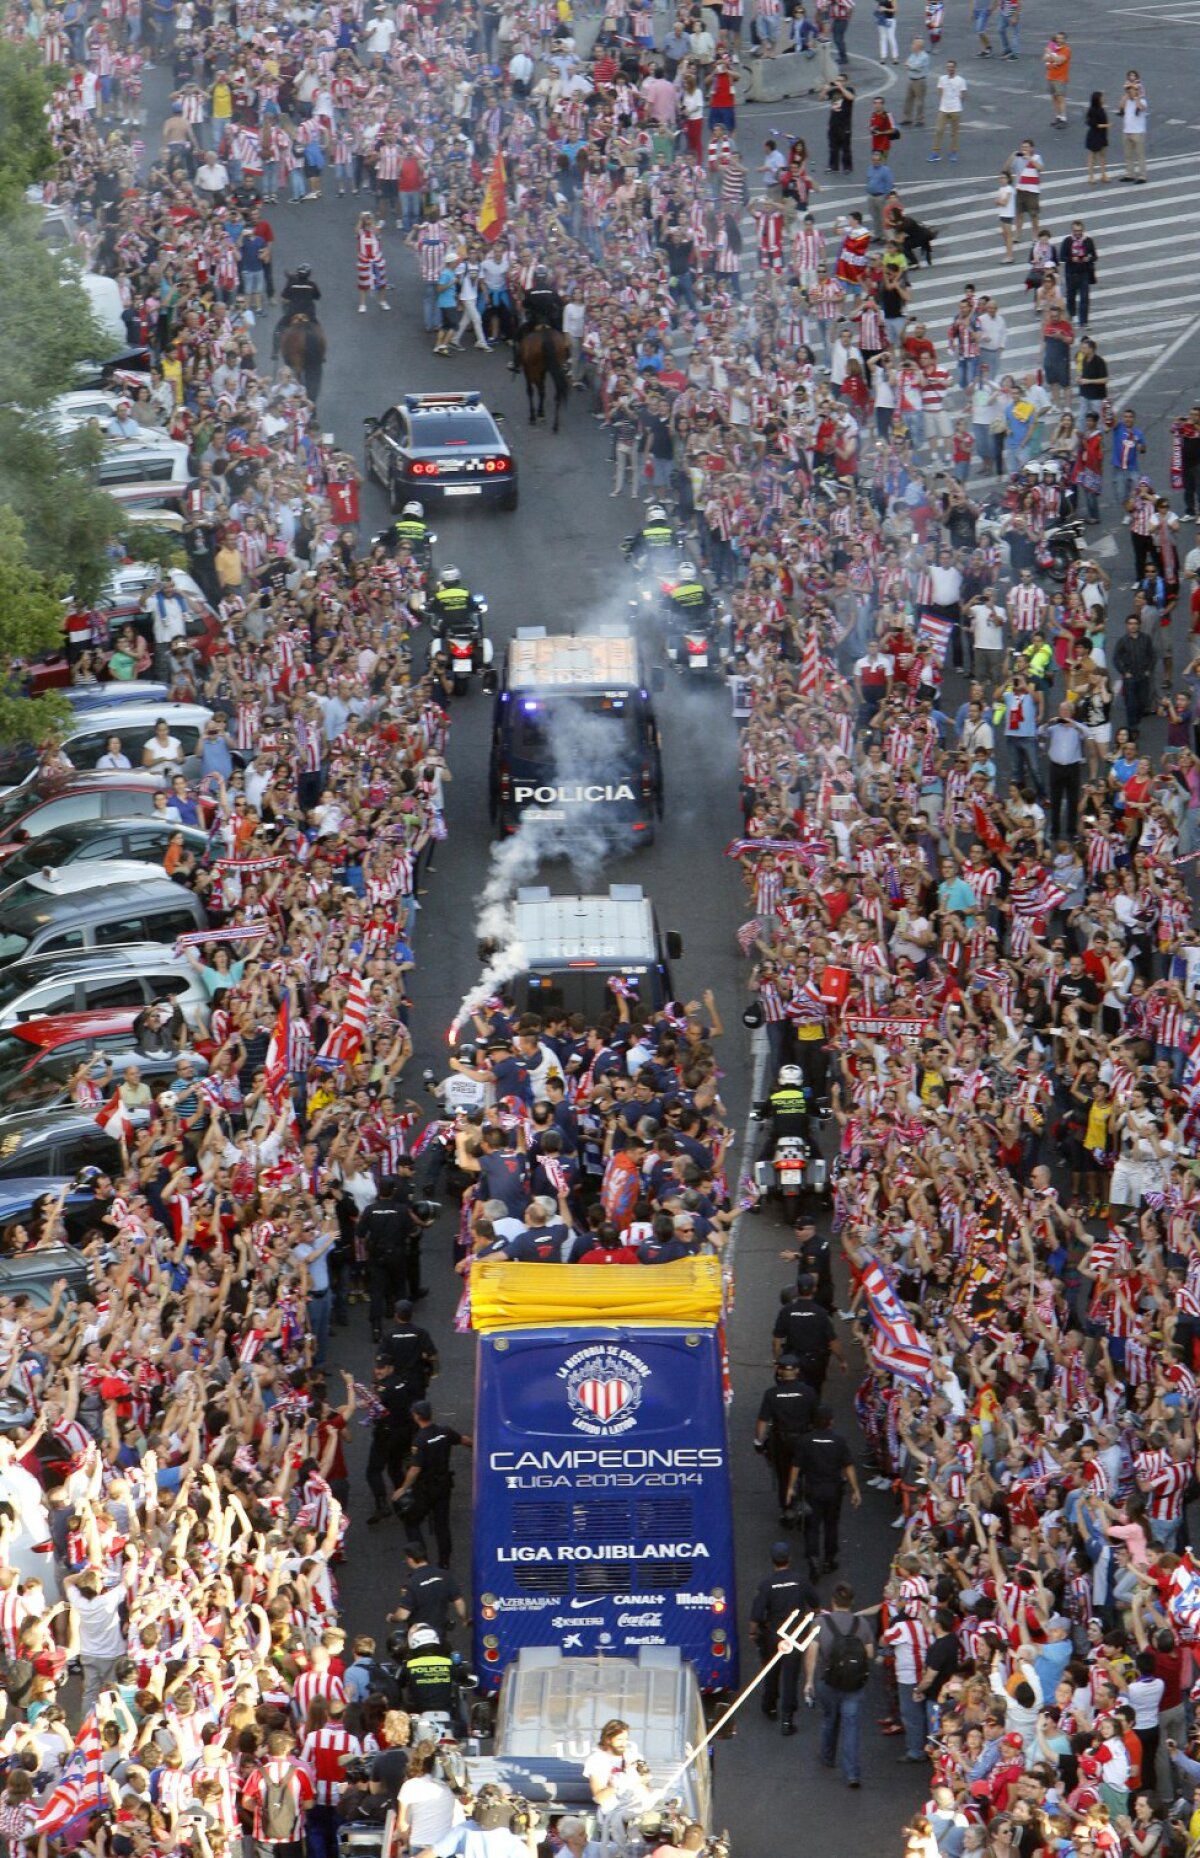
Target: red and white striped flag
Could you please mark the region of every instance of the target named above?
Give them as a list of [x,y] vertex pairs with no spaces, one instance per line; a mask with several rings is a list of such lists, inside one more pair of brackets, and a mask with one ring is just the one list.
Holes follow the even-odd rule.
[[103,1768],[103,1751],[97,1718],[94,1710],[88,1714],[80,1728],[73,1751],[64,1768],[58,1783],[38,1811],[34,1829],[37,1837],[53,1837],[71,1826],[72,1822],[95,1811],[107,1803],[108,1797]]
[[366,984],[361,974],[355,972],[351,978],[341,1022],[331,1030],[319,1053],[320,1060],[329,1067],[352,1063],[363,1045],[368,1025],[368,996]]
[[821,661],[815,622],[810,625],[803,642],[798,684],[799,693],[803,696],[815,695],[820,683]]
[[866,1296],[874,1327],[871,1345],[874,1358],[878,1366],[909,1384],[927,1390],[931,1383],[932,1354],[929,1345],[907,1313],[882,1267],[876,1259],[871,1259],[862,1274],[861,1286]]
[[953,623],[922,608],[918,623],[918,636],[936,651],[940,660],[944,658],[953,633]]

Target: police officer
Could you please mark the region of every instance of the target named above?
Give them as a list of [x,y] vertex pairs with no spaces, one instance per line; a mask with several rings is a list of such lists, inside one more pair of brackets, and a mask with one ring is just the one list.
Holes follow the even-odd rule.
[[412,1322],[413,1308],[411,1301],[404,1299],[395,1304],[393,1321],[384,1331],[380,1347],[380,1358],[388,1362],[395,1376],[417,1386],[419,1390],[417,1397],[423,1397],[433,1376],[437,1373],[440,1365],[437,1348],[428,1332]]
[[818,1233],[816,1223],[810,1216],[802,1214],[796,1222],[797,1249],[780,1253],[782,1260],[796,1262],[798,1269],[798,1277],[809,1276],[815,1280],[815,1300],[832,1315],[834,1308],[831,1243],[829,1237]]
[[799,1358],[784,1352],[777,1361],[775,1384],[764,1391],[755,1426],[755,1449],[768,1457],[775,1480],[781,1515],[786,1512],[793,1468],[798,1460],[800,1442],[812,1429],[819,1403],[817,1392],[801,1376]]
[[776,1088],[768,1100],[764,1141],[759,1158],[766,1158],[772,1153],[777,1140],[785,1136],[798,1136],[813,1150],[814,1142],[809,1112],[809,1099],[802,1070],[798,1065],[786,1064],[779,1070]]
[[374,1393],[379,1405],[373,1421],[371,1440],[365,1474],[367,1484],[375,1500],[375,1508],[367,1520],[369,1525],[376,1525],[388,1519],[393,1513],[389,1503],[387,1481],[398,1491],[406,1475],[411,1458],[413,1435],[412,1404],[424,1395],[424,1387],[419,1377],[409,1380],[397,1375],[390,1360],[382,1355],[375,1362]]
[[677,544],[676,530],[671,523],[664,507],[659,503],[652,503],[647,510],[645,523],[629,547],[629,559],[638,565],[647,558],[674,549]]
[[677,644],[684,631],[701,626],[708,628],[712,612],[712,600],[692,561],[684,560],[677,565],[676,576],[667,599],[665,616],[669,645],[673,642]]
[[413,499],[404,506],[399,516],[390,526],[386,534],[387,543],[393,547],[403,544],[410,548],[415,557],[423,559],[428,553],[431,533],[425,521],[423,504]]
[[321,297],[320,287],[313,281],[311,266],[305,263],[288,275],[288,280],[281,293],[283,312],[281,326],[286,326],[302,310],[314,323],[318,320],[316,306]]
[[403,1295],[408,1287],[410,1249],[415,1239],[419,1252],[420,1230],[410,1206],[405,1203],[405,1192],[395,1175],[388,1175],[383,1179],[379,1198],[360,1216],[357,1235],[365,1244],[370,1294],[370,1319],[373,1341],[380,1343],[384,1316]]
[[[832,1429],[832,1412],[823,1405],[818,1411],[814,1430],[802,1441],[797,1467],[793,1474],[793,1491],[802,1477],[808,1510],[805,1520],[805,1550],[810,1574],[815,1582],[822,1572],[832,1572],[838,1567],[839,1547],[838,1533],[842,1501],[847,1488],[853,1508],[861,1504],[861,1493],[849,1445],[843,1436]],[[818,1566],[823,1541],[824,1558]]]
[[[819,1597],[810,1582],[791,1566],[791,1551],[786,1541],[776,1541],[771,1550],[772,1570],[759,1584],[751,1608],[751,1635],[757,1645],[762,1663],[766,1664],[776,1652],[778,1627],[794,1612],[815,1613],[819,1607]],[[787,1737],[795,1733],[795,1718],[803,1653],[790,1651],[768,1671],[762,1686],[761,1709],[769,1719],[776,1720],[782,1696],[782,1734]]]
[[409,1571],[396,1609],[387,1616],[389,1621],[431,1627],[444,1639],[450,1629],[452,1612],[460,1625],[466,1623],[467,1612],[460,1586],[448,1570],[430,1564],[425,1548],[410,1542],[405,1551]]
[[459,1444],[470,1450],[473,1440],[451,1427],[435,1424],[429,1402],[421,1398],[412,1405],[411,1414],[415,1426],[410,1465],[394,1505],[404,1521],[407,1541],[424,1545],[421,1524],[428,1517],[433,1528],[440,1564],[448,1567],[451,1560],[450,1505],[453,1480],[451,1465],[453,1447]]
[[513,357],[509,370],[513,374],[519,371],[519,344],[524,337],[538,328],[552,328],[559,331],[563,328],[564,306],[562,297],[554,287],[547,268],[539,264],[535,269],[532,285],[524,300],[524,316],[514,338]]
[[403,1704],[415,1716],[434,1712],[456,1717],[459,1694],[454,1678],[454,1660],[435,1629],[427,1624],[414,1624],[409,1628],[402,1680]]
[[815,1299],[816,1279],[807,1274],[798,1278],[796,1298],[781,1309],[775,1324],[773,1342],[775,1359],[788,1352],[799,1361],[801,1375],[819,1394],[824,1384],[831,1354],[837,1359],[843,1371],[847,1370],[847,1363],[830,1314]]

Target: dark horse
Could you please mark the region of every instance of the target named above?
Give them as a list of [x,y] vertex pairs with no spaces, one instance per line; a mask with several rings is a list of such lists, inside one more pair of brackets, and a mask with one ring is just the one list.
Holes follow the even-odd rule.
[[311,320],[302,312],[277,330],[278,350],[280,358],[304,384],[305,391],[315,406],[319,398],[326,351],[326,339],[321,325]]
[[553,432],[558,433],[561,411],[569,396],[567,367],[570,351],[569,337],[562,332],[547,326],[529,331],[518,343],[518,357],[527,387],[531,424],[545,417],[546,380],[548,375],[553,382],[555,393]]

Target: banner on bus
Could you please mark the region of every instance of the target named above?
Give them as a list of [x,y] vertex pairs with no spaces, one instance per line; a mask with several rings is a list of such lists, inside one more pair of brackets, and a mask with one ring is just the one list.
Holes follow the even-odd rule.
[[570,1325],[638,1324],[711,1327],[722,1315],[722,1276],[719,1258],[703,1256],[648,1268],[643,1266],[584,1266],[483,1259],[473,1265],[470,1278],[472,1326],[479,1332],[490,1333],[498,1329]]

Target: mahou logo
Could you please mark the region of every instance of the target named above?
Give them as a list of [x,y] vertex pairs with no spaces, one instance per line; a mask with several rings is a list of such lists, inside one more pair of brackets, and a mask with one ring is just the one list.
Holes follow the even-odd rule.
[[626,1348],[608,1344],[592,1344],[574,1353],[558,1372],[564,1382],[575,1428],[594,1436],[615,1436],[630,1429],[636,1422],[636,1415],[642,1401],[644,1383],[650,1371],[644,1362]]

